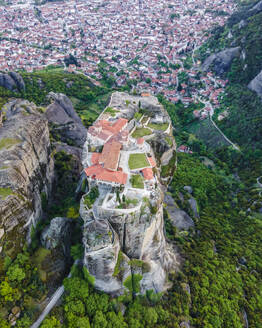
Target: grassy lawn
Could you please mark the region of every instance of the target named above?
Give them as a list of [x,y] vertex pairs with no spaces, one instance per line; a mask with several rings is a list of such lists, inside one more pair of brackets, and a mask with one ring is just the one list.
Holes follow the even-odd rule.
[[168,128],[169,124],[167,123],[159,124],[155,124],[151,123],[151,124],[146,125],[151,128],[151,129],[164,131]]
[[132,170],[141,168],[148,167],[150,166],[147,159],[146,155],[143,153],[137,153],[135,154],[130,154],[128,164],[130,169]]
[[7,149],[11,147],[16,144],[20,143],[21,141],[21,140],[13,138],[2,138],[0,141],[0,150],[5,148]]
[[148,135],[152,134],[151,130],[146,128],[137,128],[132,135],[132,137],[137,139],[138,138]]
[[144,184],[143,179],[141,175],[132,175],[131,177],[131,181],[130,179],[133,188],[145,189],[144,188]]
[[0,198],[6,199],[5,198],[13,193],[11,189],[9,188],[0,188]]

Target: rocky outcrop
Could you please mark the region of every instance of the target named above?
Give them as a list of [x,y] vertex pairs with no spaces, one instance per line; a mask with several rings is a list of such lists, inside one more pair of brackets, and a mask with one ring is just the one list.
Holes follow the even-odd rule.
[[11,91],[24,91],[25,89],[25,85],[23,79],[20,74],[13,72],[8,73],[10,74],[4,73],[0,73],[0,86],[1,86]]
[[241,51],[240,47],[236,47],[234,48],[229,48],[222,51],[218,53],[210,55],[204,62],[202,65],[202,70],[205,71],[214,70],[218,75],[222,75],[228,71],[234,58],[236,58],[240,56]]
[[248,88],[253,91],[257,93],[258,96],[262,98],[262,71],[248,84]]
[[[150,198],[144,200],[142,206],[130,213],[125,214],[124,211],[112,210],[106,210],[99,206],[95,205],[95,213],[97,216],[97,221],[94,217],[94,210],[88,210],[84,204],[84,197],[82,198],[80,208],[80,215],[85,220],[84,235],[84,240],[85,250],[84,263],[90,274],[95,277],[95,287],[99,289],[114,294],[120,294],[125,290],[124,281],[132,274],[140,274],[143,280],[140,281],[141,293],[145,293],[146,290],[152,289],[156,292],[160,292],[168,287],[166,279],[166,272],[176,270],[179,266],[180,259],[178,254],[172,250],[165,240],[163,224],[163,211],[162,204],[163,192],[159,189],[150,195]],[[103,195],[103,189],[100,193]]]
[[177,161],[176,156],[176,144],[174,138],[168,134],[159,132],[155,132],[154,137],[149,140],[148,141],[154,152],[158,167],[161,167],[160,173],[160,177],[162,185],[168,185],[172,178],[175,170]]
[[178,207],[171,196],[167,194],[166,193],[164,201],[165,200],[166,207],[165,208],[167,212],[168,216],[168,218],[174,227],[175,227],[180,231],[185,230],[189,230],[190,228],[194,228],[195,224],[191,217],[184,211],[178,208]]
[[249,8],[249,12],[251,12],[251,14],[256,14],[262,11],[262,1],[259,1],[257,4],[250,9]]
[[53,219],[52,219],[49,225],[43,231],[41,235],[41,242],[43,246],[44,247],[51,250],[59,247],[63,250],[64,256],[68,257],[70,256],[71,234],[71,228],[72,222],[70,219],[61,217],[57,217]]
[[4,235],[1,240],[1,244],[8,240],[4,249],[9,253],[16,252],[19,247],[23,246],[24,239],[26,232],[29,239],[31,227],[41,218],[42,212],[41,199],[43,195],[49,196],[51,191],[52,182],[54,174],[53,169],[53,159],[51,155],[51,150],[49,136],[48,122],[36,109],[35,105],[23,100],[14,100],[5,105],[3,109],[5,120],[0,132],[0,228],[4,230]]
[[[84,238],[85,252],[84,263],[90,274],[95,277],[95,287],[100,290],[114,294],[118,292],[122,289],[122,285],[115,273],[115,269],[117,266],[120,249],[120,244],[118,236],[110,226],[107,220],[100,219],[98,220],[92,220],[86,223],[84,231]],[[128,273],[126,270],[123,278],[130,274],[130,268]]]
[[87,131],[73,107],[72,103],[68,97],[63,94],[56,94],[52,92],[49,94],[49,98],[53,101],[48,107],[46,111],[45,115],[49,122],[53,124],[52,129],[60,135],[61,141],[66,142],[71,141],[75,146],[82,147],[86,139],[86,135]]

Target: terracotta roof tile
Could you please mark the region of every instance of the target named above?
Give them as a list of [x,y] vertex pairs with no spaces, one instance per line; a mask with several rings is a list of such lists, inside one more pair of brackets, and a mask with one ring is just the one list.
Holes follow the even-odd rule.
[[144,168],[142,171],[143,175],[146,181],[147,180],[152,180],[154,178],[152,169],[150,168]]
[[120,154],[120,150],[122,146],[120,142],[114,141],[110,142],[110,141],[104,145],[100,159],[100,164],[104,164],[104,168],[113,170],[117,170],[118,163]]
[[151,166],[154,167],[156,166],[156,163],[152,157],[148,157],[148,160]]
[[92,165],[97,164],[99,164],[99,160],[101,156],[101,153],[92,153],[91,161]]
[[101,165],[97,164],[99,165],[94,165],[89,167],[85,169],[85,174],[89,177],[102,181],[115,183],[120,184],[126,184],[127,180],[127,174],[121,171],[111,171],[104,168]]

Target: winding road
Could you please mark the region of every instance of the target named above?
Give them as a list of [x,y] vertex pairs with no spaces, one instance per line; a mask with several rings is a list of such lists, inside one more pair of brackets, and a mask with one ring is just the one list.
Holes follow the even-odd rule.
[[240,148],[236,145],[228,138],[225,135],[216,124],[213,120],[214,109],[212,104],[208,101],[204,101],[197,97],[198,101],[204,103],[206,107],[210,107],[211,109],[210,113],[209,111],[209,116],[210,120],[213,125],[217,130],[223,137],[235,150],[240,151]]

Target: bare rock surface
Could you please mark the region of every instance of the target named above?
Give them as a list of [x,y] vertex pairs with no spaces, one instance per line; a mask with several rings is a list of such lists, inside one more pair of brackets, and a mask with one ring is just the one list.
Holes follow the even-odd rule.
[[222,75],[229,70],[232,62],[234,58],[240,56],[241,51],[240,47],[236,47],[232,48],[229,48],[222,51],[218,53],[210,55],[204,62],[202,65],[202,70],[205,71],[214,70],[218,75]]
[[25,86],[22,76],[15,72],[10,72],[9,74],[7,73],[0,73],[0,86],[1,86],[11,91],[23,91],[25,90]]
[[41,242],[43,246],[44,247],[48,249],[54,249],[58,247],[61,247],[65,256],[70,256],[71,233],[71,226],[72,222],[70,219],[62,217],[57,217],[53,219],[52,219],[49,225],[43,231],[41,235]]
[[69,139],[77,146],[82,147],[86,139],[86,135],[87,131],[83,125],[80,118],[77,114],[74,109],[71,101],[68,97],[63,94],[56,94],[52,92],[48,96],[53,101],[48,107],[46,111],[45,115],[49,122],[56,126],[53,127],[61,136],[62,141],[65,142]]
[[191,197],[188,201],[189,204],[195,218],[199,218],[198,207],[196,199],[193,197]]
[[257,14],[258,13],[261,11],[262,11],[262,1],[259,1],[258,3],[249,10],[249,12]]
[[257,93],[257,94],[261,99],[262,97],[262,71],[248,84],[248,88]]
[[184,211],[178,208],[173,199],[170,195],[166,194],[164,200],[166,204],[166,211],[167,209],[169,219],[174,226],[179,230],[190,230],[188,229],[195,227],[194,222],[190,216]]

